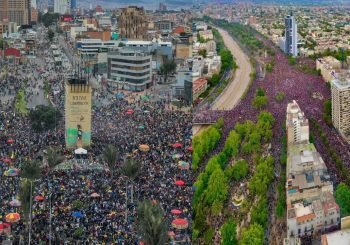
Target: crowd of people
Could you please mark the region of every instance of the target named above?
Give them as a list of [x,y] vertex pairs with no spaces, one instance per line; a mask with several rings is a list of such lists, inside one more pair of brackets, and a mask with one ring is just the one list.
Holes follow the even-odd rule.
[[[137,203],[147,199],[160,205],[164,211],[172,239],[181,240],[186,244],[190,243],[190,229],[175,229],[170,222],[176,218],[183,218],[191,221],[192,180],[191,170],[178,167],[180,162],[191,163],[191,152],[192,118],[191,114],[180,110],[175,110],[168,100],[149,100],[129,95],[129,97],[115,99],[106,105],[94,106],[92,117],[91,145],[87,150],[87,159],[89,167],[81,168],[71,160],[77,159],[74,150],[65,148],[65,140],[64,119],[59,120],[57,128],[38,133],[31,129],[29,118],[14,111],[14,95],[8,104],[0,104],[0,121],[2,125],[0,133],[0,221],[6,222],[6,214],[17,212],[22,215],[21,207],[12,206],[10,202],[18,199],[21,180],[21,170],[28,160],[45,160],[44,152],[49,147],[55,147],[64,157],[64,162],[73,164],[73,168],[65,169],[58,168],[51,172],[43,171],[42,176],[34,182],[31,234],[32,244],[47,244],[49,240],[58,244],[76,244],[77,239],[86,244],[138,244],[142,240],[137,230]],[[139,175],[132,184],[118,171],[112,174],[102,156],[103,151],[109,145],[113,145],[118,151],[117,169],[123,164],[126,157],[134,159],[140,167]],[[45,66],[52,71],[46,80],[59,91],[51,96],[51,101],[57,109],[64,113],[63,74],[47,59]],[[11,231],[7,233],[0,232],[0,243],[9,237],[17,243],[27,244],[28,234],[25,220],[22,216],[19,221],[11,223]],[[11,93],[16,94],[23,79],[14,73],[1,83],[1,87],[12,89],[11,79],[19,79]],[[12,70],[36,69],[45,74],[45,68],[35,63],[31,65],[19,65]],[[3,174],[11,168],[20,170],[17,176],[8,176]],[[138,147],[143,144],[149,146],[149,151],[143,151]],[[33,77],[31,86],[40,86]],[[171,214],[172,209],[180,210],[181,214]],[[180,180],[185,183],[180,185],[175,184]],[[94,165],[103,167],[97,170]],[[38,52],[46,53],[43,49]],[[126,113],[129,109],[133,113]]]
[[[223,137],[220,142],[219,146],[213,154],[217,153],[223,146],[227,135],[233,128],[237,122],[242,122],[248,120],[256,121],[256,117],[260,111],[256,109],[252,106],[252,102],[256,95],[256,90],[261,87],[269,99],[267,105],[263,110],[271,112],[276,120],[273,130],[273,137],[271,143],[271,152],[276,162],[276,167],[278,167],[281,153],[283,138],[286,134],[284,124],[285,126],[287,105],[295,99],[308,119],[312,119],[318,122],[327,138],[330,144],[335,150],[337,154],[342,160],[346,168],[350,169],[350,145],[346,143],[335,129],[327,125],[323,118],[323,109],[325,100],[331,98],[331,93],[329,88],[321,76],[304,73],[297,68],[298,64],[294,66],[289,64],[286,55],[276,48],[269,42],[264,42],[275,51],[274,62],[274,66],[272,72],[268,72],[263,79],[259,78],[255,80],[247,94],[232,110],[225,111],[211,110],[203,110],[198,112],[193,115],[193,122],[203,123],[215,121],[221,117],[224,119]],[[317,150],[321,155],[327,165],[328,171],[332,179],[335,184],[345,180],[341,178],[334,162],[329,154],[329,149],[322,144],[321,138],[315,138],[315,143]],[[283,91],[284,97],[282,101],[275,100],[275,96]],[[305,61],[301,57],[303,65],[315,66],[314,62]],[[274,203],[271,198],[268,209],[272,210]],[[310,133],[314,130],[310,124]]]

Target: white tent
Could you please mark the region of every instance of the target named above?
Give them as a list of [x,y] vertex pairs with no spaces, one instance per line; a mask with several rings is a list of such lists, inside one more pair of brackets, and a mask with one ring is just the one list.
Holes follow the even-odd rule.
[[82,148],[79,148],[75,150],[75,154],[87,154],[87,150]]

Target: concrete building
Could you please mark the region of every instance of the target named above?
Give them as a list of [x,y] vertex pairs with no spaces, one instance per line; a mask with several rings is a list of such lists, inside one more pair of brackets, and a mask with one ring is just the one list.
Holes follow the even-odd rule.
[[[287,238],[294,237],[299,237],[305,235],[311,235],[319,232],[323,232],[338,226],[340,223],[340,210],[333,196],[333,185],[325,163],[313,144],[309,143],[309,133],[305,131],[309,129],[308,122],[295,100],[288,104],[286,124],[288,137],[286,176],[286,194],[287,216]],[[304,137],[298,136],[298,131],[303,131]]]
[[340,245],[345,244],[343,245],[350,244],[350,229],[346,229],[344,230],[336,231],[331,233],[325,234],[321,236],[321,245]]
[[[177,71],[176,82],[173,86],[172,84],[172,92],[174,97],[183,99],[184,97],[185,99],[185,88],[187,83],[190,83],[191,85],[191,94],[192,92],[192,71],[188,68],[190,67],[182,67],[178,70]],[[192,102],[192,99],[189,101]]]
[[30,0],[1,0],[0,3],[0,21],[6,21],[13,22],[17,23],[18,26],[28,24],[30,20],[31,10],[31,5]]
[[293,101],[293,103],[289,103],[287,107],[287,118],[286,122],[287,136],[287,140],[288,144],[293,143],[302,143],[309,142],[309,125],[308,120],[304,115],[296,101]]
[[337,78],[336,77],[337,70],[341,69],[341,62],[331,56],[327,56],[329,57],[320,58],[316,60],[316,69],[320,71],[323,78],[326,82],[329,82]]
[[192,46],[193,39],[192,35],[188,34],[187,35],[183,35],[178,37],[176,41],[176,45],[175,49],[176,51],[176,55],[175,55],[177,59],[185,59],[191,57],[192,57]]
[[349,140],[350,134],[350,79],[336,79],[331,81],[332,104],[332,119],[334,127],[340,132],[343,137]]
[[174,23],[172,21],[168,20],[159,20],[154,22],[155,28],[156,30],[161,32],[164,33],[171,33],[173,29],[174,25]]
[[193,92],[193,101],[195,101],[201,94],[207,90],[207,80],[203,78],[200,78],[196,80],[193,82],[192,94]]
[[142,91],[151,87],[152,85],[152,55],[139,49],[136,47],[133,48],[129,47],[123,47],[121,48],[111,48],[108,52],[108,79],[112,82],[119,86],[124,87],[124,89],[134,91]]
[[122,9],[120,14],[118,18],[118,21],[119,31],[122,38],[130,39],[135,40],[146,40],[147,38],[147,18],[144,10],[145,9],[134,6],[130,6]]
[[69,14],[71,9],[71,0],[54,0],[54,13],[58,13],[62,15],[65,14]]
[[298,50],[297,46],[298,40],[297,25],[294,17],[291,13],[291,15],[286,16],[285,21],[285,35],[284,42],[283,42],[285,46],[284,47],[284,52],[295,57],[298,55]]

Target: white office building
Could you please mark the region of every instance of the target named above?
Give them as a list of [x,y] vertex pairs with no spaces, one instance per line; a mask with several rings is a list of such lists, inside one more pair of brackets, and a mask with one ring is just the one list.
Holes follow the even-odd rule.
[[136,47],[133,48],[129,47],[123,47],[121,48],[110,48],[108,52],[108,66],[108,71],[107,75],[109,80],[113,84],[117,85],[117,87],[132,91],[142,91],[151,87],[152,85],[152,55],[149,53]]

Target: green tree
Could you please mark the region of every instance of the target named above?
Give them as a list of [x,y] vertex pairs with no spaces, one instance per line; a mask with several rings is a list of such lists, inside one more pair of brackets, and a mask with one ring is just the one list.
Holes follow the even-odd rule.
[[55,32],[53,30],[49,29],[47,35],[48,38],[50,42],[52,42],[55,35]]
[[153,204],[151,201],[147,200],[138,204],[137,211],[137,217],[138,215],[137,224],[138,232],[141,238],[145,244],[150,245],[161,245],[166,244],[168,240],[168,236],[167,232],[168,226],[164,217],[164,213],[162,209],[158,204]]
[[268,187],[269,183],[270,184],[274,177],[273,167],[273,163],[274,161],[272,157],[269,157],[265,159],[260,159],[255,171],[255,172],[250,181],[248,186],[250,191],[254,194],[261,196],[266,194]]
[[264,244],[264,231],[260,224],[252,224],[247,228],[243,229],[242,233],[242,237],[239,243],[241,245],[260,245]]
[[30,214],[31,196],[31,184],[29,180],[25,179],[21,181],[19,192],[19,199],[21,202],[21,209],[23,213],[23,215],[27,225],[27,229],[29,228]]
[[252,106],[255,108],[260,110],[261,109],[265,107],[268,103],[268,97],[266,96],[257,96],[253,99],[252,104]]
[[265,229],[267,227],[268,217],[268,210],[267,201],[266,197],[261,197],[258,201],[256,205],[252,210],[251,213],[251,223],[256,223],[260,225]]
[[117,162],[119,155],[119,153],[117,149],[112,145],[108,145],[104,150],[102,156],[103,160],[107,163],[108,167],[111,172],[111,173],[113,177],[116,171],[117,166]]
[[237,156],[239,152],[239,148],[241,141],[240,135],[234,130],[232,130],[229,134],[226,140],[223,152],[229,157],[233,157]]
[[221,244],[224,245],[237,245],[238,243],[237,239],[236,238],[236,225],[232,219],[230,219],[223,224],[220,230],[221,234]]
[[332,101],[329,99],[328,99],[324,102],[323,107],[323,118],[326,123],[328,126],[332,126]]
[[55,148],[49,147],[47,150],[46,155],[49,172],[50,172],[59,164],[64,160],[64,158],[63,156],[57,148]]
[[278,103],[279,102],[283,101],[285,97],[285,93],[283,92],[278,92],[275,97],[275,99]]
[[172,60],[165,62],[160,68],[160,73],[164,78],[164,82],[166,82],[168,78],[169,75],[175,71],[177,66],[174,60]]
[[134,203],[133,196],[133,187],[135,179],[137,178],[140,172],[140,164],[136,161],[133,159],[126,159],[125,163],[122,165],[121,169],[121,173],[128,178],[128,179],[131,183],[131,203]]
[[207,50],[205,49],[200,49],[198,53],[200,55],[204,58],[206,58],[207,54]]
[[249,168],[248,164],[246,160],[242,159],[234,163],[234,165],[229,167],[225,170],[225,175],[229,178],[231,179],[232,178],[236,181],[238,181],[247,176],[248,172],[249,172]]
[[39,105],[34,109],[30,111],[29,116],[31,121],[31,125],[34,130],[38,132],[41,132],[45,130],[53,129],[58,123],[61,117],[61,113],[58,110],[51,106]]
[[350,215],[350,190],[348,186],[344,183],[340,183],[337,187],[335,192],[335,196],[337,204],[340,206],[341,217],[344,217]]
[[216,201],[224,202],[226,200],[228,193],[228,185],[227,180],[221,168],[217,168],[211,175],[208,182],[208,186],[205,192],[205,201],[210,205],[211,205]]
[[27,180],[33,181],[41,176],[41,164],[39,161],[33,160],[34,161],[29,161],[25,162],[22,166],[21,173],[21,177],[24,178],[29,179]]

